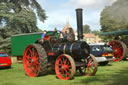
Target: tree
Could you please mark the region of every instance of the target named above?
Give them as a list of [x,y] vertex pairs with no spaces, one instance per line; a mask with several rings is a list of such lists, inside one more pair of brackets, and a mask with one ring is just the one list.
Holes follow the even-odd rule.
[[83,26],[83,33],[90,33],[91,31],[90,26],[86,24],[86,25]]
[[118,0],[110,6],[106,6],[103,10],[101,14],[100,23],[102,28],[101,31],[106,32],[107,32],[123,29],[128,29],[128,10],[127,12],[128,6],[128,0]]
[[[36,10],[38,16],[41,21],[44,21],[46,19],[46,15],[45,15],[44,11],[36,1],[37,0],[1,0],[0,3],[0,22],[1,26],[2,24],[6,25],[4,26],[0,29],[1,32],[5,31],[3,32],[7,32],[8,35],[20,33],[25,33],[34,32],[38,30],[38,27],[36,25],[37,22],[36,17],[34,10]],[[5,35],[5,36],[2,37],[9,37]]]
[[57,28],[55,26],[54,31],[57,31]]
[[90,32],[94,34],[97,35],[99,34],[102,33],[98,30],[94,30]]
[[[40,20],[44,22],[44,19],[45,21],[47,17],[44,11],[36,0],[0,0],[0,41],[6,42],[6,40],[11,40],[8,38],[12,35],[22,33],[26,33],[35,32],[39,31],[38,27],[36,26],[37,22],[37,18],[36,15],[38,16]],[[0,47],[0,49],[6,48],[5,47],[4,43],[0,42],[1,43],[3,44]],[[3,40],[4,38],[5,40]]]

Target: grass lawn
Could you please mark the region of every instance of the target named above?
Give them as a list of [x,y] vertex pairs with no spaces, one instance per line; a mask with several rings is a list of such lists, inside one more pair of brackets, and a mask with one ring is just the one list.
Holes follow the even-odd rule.
[[50,73],[44,76],[39,77],[31,78],[25,75],[24,69],[22,64],[18,64],[14,63],[12,64],[12,68],[10,69],[0,69],[0,85],[128,85],[128,61],[122,61],[118,62],[115,62],[106,66],[99,66],[98,70],[95,76],[81,76],[78,71],[73,79],[71,80],[60,80],[57,78],[56,77],[55,73],[51,73],[50,75]]

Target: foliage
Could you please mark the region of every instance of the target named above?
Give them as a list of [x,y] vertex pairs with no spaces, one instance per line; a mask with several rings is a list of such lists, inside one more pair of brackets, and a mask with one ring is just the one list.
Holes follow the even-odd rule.
[[100,34],[102,32],[98,30],[94,30],[90,32],[96,35]]
[[86,25],[83,26],[83,33],[90,33],[91,31],[90,26],[86,24]]
[[55,27],[54,30],[55,31],[59,30]]
[[0,52],[5,52],[10,54],[11,52],[10,48],[11,50],[10,39],[11,38],[8,38],[0,40]]
[[123,29],[128,29],[128,10],[127,12],[128,6],[128,0],[118,0],[110,6],[106,6],[103,10],[101,14],[100,23],[102,28],[101,31],[106,32],[107,32]]
[[[37,20],[36,13],[37,15],[38,16],[40,20],[44,22],[44,19],[45,21],[47,17],[46,16],[44,11],[36,0],[0,0],[0,41],[4,39],[8,38],[12,35],[22,33],[27,33],[40,31],[36,25],[37,24]],[[5,47],[4,43],[0,46],[1,48],[0,49],[5,49]]]
[[102,42],[108,43],[114,39],[114,36],[100,36],[100,38],[104,41]]

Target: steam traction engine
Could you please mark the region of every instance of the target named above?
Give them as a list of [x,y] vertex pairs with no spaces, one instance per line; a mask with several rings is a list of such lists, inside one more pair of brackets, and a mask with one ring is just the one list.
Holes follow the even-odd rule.
[[97,70],[97,63],[95,58],[92,54],[91,56],[89,46],[85,41],[82,41],[83,37],[82,18],[82,9],[76,9],[77,18],[78,36],[78,40],[74,40],[73,34],[69,34],[65,36],[64,35],[61,31],[49,31],[42,35],[42,39],[37,40],[35,44],[31,44],[27,46],[24,52],[23,61],[25,71],[28,76],[33,77],[39,76],[43,74],[47,71],[48,67],[50,67],[53,69],[55,69],[56,74],[59,79],[66,80],[71,79],[74,75],[77,69],[83,75],[90,75],[88,76],[95,75],[95,74]]
[[113,50],[114,50],[114,53],[113,54],[116,59],[114,61],[126,60],[128,57],[128,30],[118,30],[120,31],[106,32],[99,34],[102,36],[114,36],[114,38],[110,43],[109,41],[109,45],[111,45]]

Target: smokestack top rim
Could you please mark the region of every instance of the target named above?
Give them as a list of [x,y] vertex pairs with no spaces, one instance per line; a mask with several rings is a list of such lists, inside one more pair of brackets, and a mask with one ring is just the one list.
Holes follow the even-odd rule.
[[80,10],[84,10],[81,8],[77,8],[76,11]]

